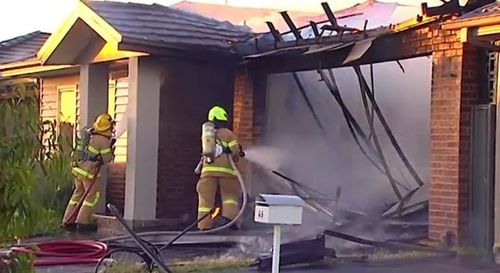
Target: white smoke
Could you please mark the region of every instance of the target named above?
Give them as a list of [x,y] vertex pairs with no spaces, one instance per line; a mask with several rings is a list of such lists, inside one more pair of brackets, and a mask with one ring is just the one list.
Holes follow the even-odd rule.
[[[337,187],[342,187],[342,204],[354,210],[368,211],[385,206],[397,200],[386,177],[374,168],[361,152],[353,140],[340,109],[323,82],[318,81],[318,74],[314,71],[298,73],[300,78],[325,130],[325,135],[320,131],[290,74],[281,74],[271,75],[268,80],[267,122],[261,141],[262,145],[248,149],[248,159],[261,166],[260,175],[251,176],[255,194],[265,191],[288,193],[289,187],[282,187],[287,183],[282,179],[270,174],[269,169],[277,170],[333,198]],[[431,62],[430,58],[425,57],[401,61],[406,73],[394,62],[374,65],[374,89],[379,106],[400,145],[420,176],[427,183],[429,179],[430,133],[430,102]],[[361,98],[358,81],[352,68],[333,69],[339,89],[346,104],[367,134],[369,128]],[[376,118],[376,132],[394,177],[407,187],[413,190],[417,185],[395,152],[379,122]],[[369,66],[363,66],[363,73],[370,85]],[[408,192],[401,188],[403,193]]]

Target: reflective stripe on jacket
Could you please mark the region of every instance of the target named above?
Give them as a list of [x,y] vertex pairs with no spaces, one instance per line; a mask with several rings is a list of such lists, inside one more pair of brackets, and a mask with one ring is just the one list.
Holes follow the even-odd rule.
[[236,172],[231,165],[228,157],[232,156],[234,161],[237,162],[239,157],[239,143],[234,133],[230,130],[226,128],[217,129],[216,136],[218,145],[231,149],[232,155],[228,154],[223,154],[216,158],[212,164],[204,163],[201,172],[201,177],[236,177]]
[[[98,134],[93,134],[90,139],[87,149],[90,158],[92,158],[95,160],[85,160],[78,163],[72,170],[72,172],[74,175],[83,179],[93,179],[95,174],[96,166],[98,164],[106,164],[110,163],[113,159],[113,153],[111,145],[111,141],[108,137]],[[96,157],[98,157],[99,161],[95,161]]]
[[87,179],[92,179],[94,178],[94,174],[86,170],[79,167],[75,167],[72,169],[72,173],[76,176],[80,176]]

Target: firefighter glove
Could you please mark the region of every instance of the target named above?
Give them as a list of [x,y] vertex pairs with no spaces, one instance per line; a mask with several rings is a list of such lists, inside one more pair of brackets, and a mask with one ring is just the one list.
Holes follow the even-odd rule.
[[241,157],[245,157],[245,151],[244,153],[243,149],[241,145],[239,145],[239,156]]
[[223,153],[227,154],[231,154],[232,152],[230,148],[226,146],[223,146]]

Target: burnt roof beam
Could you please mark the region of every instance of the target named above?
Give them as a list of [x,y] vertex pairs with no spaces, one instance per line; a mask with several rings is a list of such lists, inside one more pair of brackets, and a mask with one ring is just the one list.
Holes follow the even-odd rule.
[[462,8],[460,5],[459,0],[452,0],[446,1],[440,0],[444,3],[442,5],[435,7],[428,7],[427,3],[425,2],[421,4],[421,10],[423,15],[431,17],[434,16],[446,15],[451,14],[458,14],[462,12]]
[[[373,41],[372,45],[362,57],[346,65],[344,62],[348,55],[351,54],[352,46],[347,46],[334,50],[305,55],[298,52],[293,52],[293,54],[284,54],[272,55],[252,60],[248,65],[253,69],[259,69],[271,73],[277,73],[292,72],[342,67],[357,65],[362,65],[374,63],[379,63],[407,59],[424,56],[428,56],[432,54],[431,48],[425,50],[417,51],[408,50],[408,45],[403,40],[401,35],[389,35],[379,38]],[[363,34],[360,33],[355,36]]]
[[282,38],[280,33],[275,27],[273,23],[269,21],[266,21],[266,23],[276,43],[277,42],[283,42],[283,38]]
[[326,2],[321,3],[321,4],[329,21],[331,25],[324,25],[322,26],[322,30],[328,30],[335,31],[338,33],[343,34],[343,32],[348,32],[346,31],[355,32],[360,31],[357,29],[339,25],[337,19],[334,14],[329,5],[327,2]]
[[310,21],[310,26],[313,32],[315,37],[317,38],[321,36],[321,35],[318,29],[317,25],[314,21]]
[[288,26],[293,34],[295,36],[296,40],[301,40],[303,39],[300,32],[297,28],[288,14],[287,11],[286,11],[279,12],[283,18],[285,22]]
[[328,3],[326,2],[322,2],[321,4],[326,14],[328,19],[333,26],[338,26],[338,24],[337,20]]

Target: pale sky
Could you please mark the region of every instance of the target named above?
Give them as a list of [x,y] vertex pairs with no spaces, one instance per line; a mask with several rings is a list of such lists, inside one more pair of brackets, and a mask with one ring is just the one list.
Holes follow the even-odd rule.
[[[53,32],[54,30],[71,11],[75,6],[77,0],[0,0],[0,41],[4,40],[38,30],[49,32]],[[305,10],[312,11],[317,10],[321,13],[321,7],[320,3],[326,0],[228,0],[229,5],[273,8],[283,10]],[[346,8],[360,2],[364,2],[364,0],[330,0],[330,5],[334,10]],[[180,1],[178,0],[120,0],[123,2],[158,3],[158,4],[169,5]],[[397,1],[387,0],[380,0],[386,2],[398,2],[402,4],[420,5],[424,1],[412,0],[401,0]],[[224,4],[224,0],[190,0],[198,2],[207,2]],[[430,6],[440,4],[440,0],[427,0]]]

